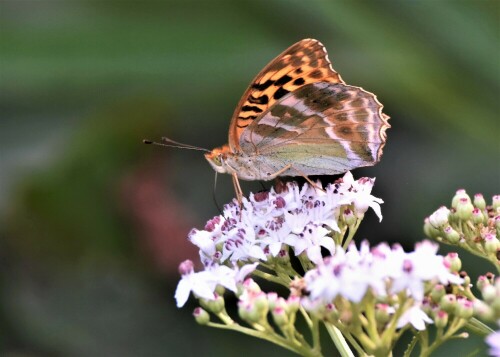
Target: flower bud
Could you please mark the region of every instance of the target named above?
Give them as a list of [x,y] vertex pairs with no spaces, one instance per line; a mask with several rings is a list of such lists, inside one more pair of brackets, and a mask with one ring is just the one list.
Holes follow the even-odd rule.
[[495,274],[491,273],[492,272],[487,272],[485,275],[485,277],[489,280],[491,284],[495,284]]
[[217,285],[215,289],[215,293],[221,296],[223,296],[226,291],[226,288],[225,287],[221,285]]
[[206,311],[200,307],[198,307],[193,311],[193,315],[194,317],[196,322],[201,325],[205,325],[209,323],[210,321],[210,316],[207,311]]
[[487,233],[484,237],[484,243],[485,249],[488,253],[492,253],[495,254],[500,248],[500,242],[496,237],[495,235],[491,233]]
[[375,315],[376,322],[380,325],[384,325],[388,322],[390,318],[392,313],[394,313],[394,308],[391,307],[387,304],[376,304]]
[[276,304],[276,303],[279,298],[278,294],[275,292],[271,292],[267,294],[267,296],[269,307],[271,310],[275,308]]
[[491,285],[486,285],[482,290],[481,288],[481,292],[483,299],[486,303],[491,304],[495,299],[497,295],[497,292],[495,286],[490,284]]
[[445,328],[448,323],[448,317],[449,317],[448,313],[442,310],[438,310],[435,315],[434,321],[436,326],[436,327],[441,329]]
[[459,272],[462,266],[461,261],[461,260],[456,252],[450,252],[444,257],[444,261],[445,265],[449,268],[451,272]]
[[472,212],[472,221],[474,224],[478,224],[483,223],[484,219],[484,217],[481,210],[478,208],[474,208]]
[[338,311],[333,304],[327,304],[325,307],[325,311],[324,318],[328,321],[332,322],[336,322],[339,318],[339,313]]
[[250,308],[251,307],[247,305],[249,304],[246,304],[240,301],[238,304],[238,314],[241,319],[248,322],[250,313],[249,314]]
[[469,220],[472,216],[472,213],[474,209],[474,207],[470,201],[470,198],[462,198],[458,201],[456,208],[458,217],[463,221]]
[[481,291],[487,286],[491,284],[490,280],[486,277],[486,276],[482,275],[478,277],[477,282],[477,288]]
[[500,235],[500,215],[499,215],[494,218],[495,226],[497,233],[497,235]]
[[473,305],[474,315],[478,317],[483,320],[490,321],[493,319],[493,312],[491,308],[481,300],[478,299],[474,300]]
[[279,297],[275,302],[274,304],[274,308],[272,309],[282,309],[286,311],[288,310],[287,302],[283,297]]
[[192,261],[188,259],[180,263],[178,267],[178,270],[181,276],[186,275],[192,273],[194,270],[194,265]]
[[492,198],[492,207],[495,212],[500,206],[500,195],[494,195]]
[[215,314],[217,314],[221,312],[224,308],[225,302],[222,296],[219,295],[215,293],[214,295],[214,299],[212,300],[203,299],[199,299],[199,302],[202,307],[207,310]]
[[456,312],[459,317],[466,319],[470,319],[473,315],[473,302],[468,300],[464,298],[463,299],[459,299],[457,302],[457,307]]
[[440,300],[446,293],[445,287],[441,284],[436,284],[432,289],[430,295],[431,300],[435,303],[438,303]]
[[424,221],[424,226],[423,231],[424,229],[424,234],[428,237],[433,239],[437,239],[441,234],[441,232],[433,226],[430,222],[428,216]]
[[267,314],[269,307],[269,303],[267,297],[267,296],[263,291],[256,296],[254,300],[254,304],[256,309],[263,314]]
[[241,301],[238,304],[238,313],[241,319],[250,323],[258,323],[262,318],[262,316],[261,311],[258,310],[254,304]]
[[474,195],[473,203],[475,207],[479,208],[481,210],[485,210],[486,208],[486,202],[482,194],[480,193],[478,193]]
[[429,217],[429,221],[431,225],[435,228],[440,228],[448,224],[448,219],[450,212],[445,206],[442,206],[432,214]]
[[470,198],[464,189],[460,189],[458,190],[457,190],[455,195],[452,199],[451,207],[455,208],[456,209],[460,200],[465,198],[466,199],[470,202]]
[[449,243],[455,244],[459,242],[460,238],[460,234],[454,229],[450,226],[448,226],[444,228],[444,235],[446,239]]
[[285,309],[284,309],[280,307],[276,307],[276,308],[272,310],[272,313],[273,319],[277,326],[281,327],[280,328],[284,326],[288,323],[289,320],[287,315]]
[[243,285],[244,289],[248,291],[250,293],[256,294],[261,292],[261,288],[260,287],[253,279],[249,278],[247,278],[243,283]]
[[353,226],[356,222],[356,217],[351,209],[347,208],[344,211],[343,216],[344,214],[344,220],[348,226]]
[[445,311],[449,313],[454,313],[456,305],[456,296],[452,294],[445,294],[440,300],[439,304],[441,308]]
[[299,310],[300,306],[300,297],[296,296],[289,296],[287,300],[288,311],[289,313],[293,313]]

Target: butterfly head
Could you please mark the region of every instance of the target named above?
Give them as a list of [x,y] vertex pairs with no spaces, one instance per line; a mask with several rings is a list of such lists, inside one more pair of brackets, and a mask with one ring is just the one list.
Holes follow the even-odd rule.
[[223,146],[212,150],[211,152],[205,153],[205,157],[210,164],[216,172],[221,173],[232,173],[231,168],[227,164],[227,157],[230,150],[228,144]]

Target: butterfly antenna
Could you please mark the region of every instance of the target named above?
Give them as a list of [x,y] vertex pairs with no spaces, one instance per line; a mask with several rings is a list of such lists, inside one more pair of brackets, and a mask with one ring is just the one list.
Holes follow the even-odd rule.
[[212,152],[209,150],[204,148],[198,147],[192,145],[180,143],[165,137],[162,137],[161,142],[157,142],[146,139],[142,140],[144,144],[150,144],[159,146],[170,147],[201,151],[208,152]]
[[223,216],[223,213],[217,201],[216,194],[217,176],[217,170],[215,173],[214,183],[213,192],[213,199],[216,206],[221,216]]

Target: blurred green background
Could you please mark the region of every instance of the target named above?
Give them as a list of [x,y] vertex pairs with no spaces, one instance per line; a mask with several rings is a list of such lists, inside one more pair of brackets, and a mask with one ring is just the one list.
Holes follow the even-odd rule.
[[[408,248],[423,237],[421,221],[435,209],[449,202],[456,189],[465,188],[471,194],[479,192],[490,198],[500,187],[500,66],[500,9],[498,1],[263,1],[168,1],[0,0],[0,251],[1,277],[0,352],[9,356],[161,356],[220,355],[224,356],[287,355],[284,351],[262,341],[197,326],[190,315],[194,304],[178,311],[172,296],[178,279],[177,266],[184,258],[196,259],[196,251],[186,243],[187,232],[218,213],[212,199],[213,172],[199,152],[142,146],[141,139],[165,137],[211,149],[226,142],[230,115],[249,82],[266,63],[296,41],[310,36],[324,42],[335,68],[349,84],[360,86],[376,94],[391,118],[384,158],[376,167],[354,170],[354,176],[377,176],[374,194],[384,199],[382,224],[370,212],[357,238],[401,243]],[[463,355],[483,344],[478,338],[454,343],[439,354]],[[229,178],[220,176],[217,193],[220,204],[234,196]],[[474,276],[486,269],[464,253],[465,265]],[[261,188],[257,183],[244,183],[245,191]]]

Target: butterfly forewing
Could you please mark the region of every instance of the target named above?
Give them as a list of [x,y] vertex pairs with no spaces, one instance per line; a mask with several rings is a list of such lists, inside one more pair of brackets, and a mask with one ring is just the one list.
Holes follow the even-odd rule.
[[241,149],[247,155],[259,155],[272,167],[282,168],[291,163],[294,168],[282,174],[288,176],[305,175],[320,175],[340,173],[357,167],[374,165],[380,158],[385,141],[385,130],[389,127],[386,116],[381,112],[382,106],[374,95],[360,88],[337,83],[320,82],[306,85],[283,97],[253,121],[242,133],[240,140]]
[[229,133],[229,145],[233,152],[240,150],[240,137],[246,128],[250,125],[275,103],[288,94],[296,91],[300,88],[309,84],[319,82],[344,83],[338,74],[333,70],[324,47],[319,41],[312,39],[305,39],[291,46],[267,65],[255,78],[242,97],[232,117]]

